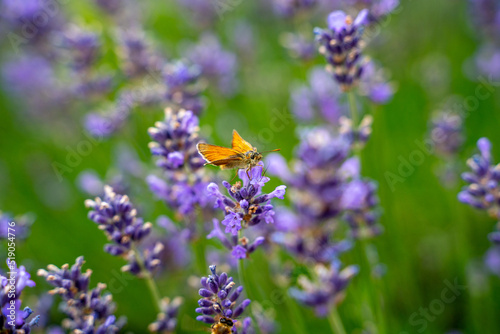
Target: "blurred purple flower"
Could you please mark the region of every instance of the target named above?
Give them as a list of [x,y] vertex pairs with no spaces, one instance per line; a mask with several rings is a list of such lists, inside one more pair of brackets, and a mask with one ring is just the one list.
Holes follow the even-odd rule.
[[2,212],[0,210],[0,240],[7,240],[9,237],[9,231],[11,234],[11,238],[13,234],[16,240],[25,240],[29,236],[30,232],[31,225],[33,224],[33,217],[27,214],[25,215],[14,217],[11,214]]
[[167,63],[163,71],[163,76],[166,87],[166,99],[176,110],[181,109],[189,110],[198,116],[204,108],[204,103],[201,94],[203,88],[200,84],[201,71],[199,67],[195,65],[188,65],[187,63],[180,61]]
[[301,12],[308,10],[312,8],[317,4],[317,0],[273,0],[273,5],[274,11],[277,15],[285,17],[292,17],[299,14]]
[[44,277],[48,283],[55,287],[49,293],[61,296],[64,302],[61,309],[69,318],[63,321],[63,326],[70,331],[85,333],[118,333],[125,323],[125,319],[121,318],[117,320],[114,315],[115,307],[110,294],[102,294],[107,285],[102,283],[98,283],[96,288],[89,290],[90,277],[93,271],[88,270],[84,273],[80,272],[85,261],[83,257],[78,257],[74,265],[70,266],[66,264],[59,268],[54,265],[48,265],[47,270],[39,269],[38,276]]
[[363,66],[363,72],[361,76],[359,85],[360,91],[362,95],[366,95],[373,103],[378,104],[385,104],[389,102],[394,94],[395,89],[393,85],[387,81],[386,76],[383,70],[378,68],[373,61],[367,61]]
[[286,33],[281,38],[281,42],[283,45],[290,53],[293,58],[297,58],[303,61],[307,61],[313,59],[316,55],[316,46],[313,40],[307,38],[301,34],[295,33]]
[[230,96],[234,94],[237,86],[236,74],[238,65],[236,56],[231,52],[224,50],[218,38],[214,34],[204,33],[197,44],[189,46],[185,52],[186,58],[201,68],[201,74],[215,84],[218,89],[225,95]]
[[63,34],[58,35],[59,41],[59,48],[55,51],[59,53],[58,57],[64,61],[68,62],[69,66],[76,71],[87,72],[95,63],[100,53],[101,45],[98,34],[91,31],[75,25],[70,25],[65,30]]
[[332,264],[329,268],[322,265],[316,265],[315,269],[317,279],[312,281],[304,276],[299,277],[299,282],[301,289],[295,288],[291,288],[290,292],[292,296],[300,302],[310,307],[314,307],[318,316],[325,317],[329,312],[331,307],[336,307],[336,303],[342,299],[341,296],[351,280],[358,272],[358,267],[353,265],[340,270],[340,263],[337,262]]
[[347,112],[346,106],[340,103],[339,98],[342,92],[339,85],[334,82],[326,71],[322,68],[316,67],[311,70],[309,74],[309,87],[305,86],[298,86],[293,89],[291,93],[291,107],[292,111],[297,118],[302,121],[309,121],[318,116],[332,124],[338,125],[339,117]]
[[457,154],[463,145],[464,139],[464,135],[463,120],[459,114],[446,110],[445,111],[441,111],[434,114],[431,120],[430,127],[430,138],[434,144],[438,155],[449,157]]
[[[477,74],[486,76],[496,80],[500,79],[500,46],[492,44],[486,44],[479,49],[474,57],[475,63],[476,74],[474,79],[477,79]],[[500,39],[500,33],[499,36]]]
[[182,297],[177,297],[172,300],[168,298],[164,298],[161,302],[161,306],[162,312],[157,316],[157,320],[153,323],[148,326],[149,331],[155,333],[173,333],[177,325],[177,318],[179,309],[182,304]]
[[155,72],[157,72],[165,65],[165,61],[155,50],[151,45],[144,31],[134,28],[133,29],[123,30],[119,32],[117,40],[119,44],[118,53],[122,61],[121,65],[125,74],[131,78],[135,78],[147,75],[151,75]]

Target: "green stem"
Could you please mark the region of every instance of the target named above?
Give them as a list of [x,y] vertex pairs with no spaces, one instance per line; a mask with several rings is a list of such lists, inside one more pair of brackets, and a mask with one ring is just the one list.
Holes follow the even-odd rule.
[[328,316],[328,320],[330,324],[333,333],[336,334],[346,334],[346,332],[342,323],[341,319],[335,306],[333,306],[330,311],[329,315]]
[[[206,243],[203,237],[204,233],[203,224],[203,218],[201,218],[198,222],[198,236],[197,240],[193,243],[194,248],[194,252],[196,260],[196,263],[200,272],[200,274],[205,272],[207,270],[206,255]],[[202,215],[199,215],[199,217],[203,217]]]
[[359,118],[356,101],[356,97],[354,91],[353,92],[352,90],[347,93],[348,96],[349,106],[353,128],[358,126],[358,118]]
[[161,303],[161,299],[160,295],[159,290],[150,272],[146,270],[143,259],[141,257],[136,247],[132,246],[132,250],[134,253],[135,258],[139,266],[141,271],[141,275],[145,280],[151,295],[154,301],[157,312],[160,313],[162,312]]
[[295,329],[295,333],[300,334],[306,334],[310,332],[306,330],[306,327],[302,314],[295,301],[289,296],[288,292],[285,291],[285,300],[292,317],[292,322],[296,325],[292,327]]

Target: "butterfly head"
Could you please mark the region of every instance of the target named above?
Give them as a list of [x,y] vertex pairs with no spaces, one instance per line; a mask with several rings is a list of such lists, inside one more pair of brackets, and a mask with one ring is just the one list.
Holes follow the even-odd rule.
[[255,150],[251,151],[249,151],[245,154],[250,163],[250,165],[254,166],[258,164],[262,159],[262,154],[258,152]]

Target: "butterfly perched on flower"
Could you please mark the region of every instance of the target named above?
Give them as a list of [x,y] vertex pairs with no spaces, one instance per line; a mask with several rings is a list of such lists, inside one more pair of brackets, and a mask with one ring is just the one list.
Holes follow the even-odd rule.
[[[259,153],[255,147],[241,137],[236,130],[233,130],[232,147],[228,148],[210,144],[202,143],[198,143],[197,146],[198,151],[207,162],[205,165],[211,165],[218,166],[222,169],[245,169],[248,177],[248,172],[262,160],[262,153]],[[268,152],[278,151],[280,150],[276,149]]]

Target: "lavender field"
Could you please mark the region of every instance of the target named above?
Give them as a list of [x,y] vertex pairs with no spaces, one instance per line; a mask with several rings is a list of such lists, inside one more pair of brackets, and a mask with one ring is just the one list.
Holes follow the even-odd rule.
[[429,1],[418,0],[0,0],[0,333],[95,334],[128,333],[296,334],[315,333],[355,334],[466,333],[500,333],[500,3],[496,0]]

